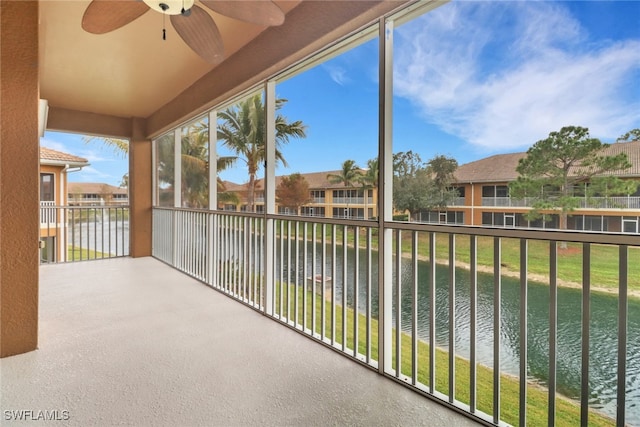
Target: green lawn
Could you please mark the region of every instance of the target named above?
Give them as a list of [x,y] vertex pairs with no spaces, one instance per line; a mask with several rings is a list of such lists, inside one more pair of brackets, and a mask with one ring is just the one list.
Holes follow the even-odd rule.
[[67,260],[72,261],[89,260],[105,258],[109,258],[112,256],[109,254],[96,251],[92,250],[69,246],[67,254]]
[[[518,379],[502,374],[501,379],[500,395],[501,407],[500,419],[510,424],[517,425],[519,416],[519,386]],[[533,384],[527,384],[527,426],[547,426],[548,391],[543,387]],[[478,363],[476,379],[477,408],[490,415],[493,410],[493,370]],[[315,301],[316,324],[313,330],[319,335],[322,331],[321,315],[322,311],[322,299],[320,295],[313,296],[310,291],[304,292],[300,288],[297,294],[298,308],[297,324],[303,324],[303,305],[307,306],[307,328],[312,329],[313,302]],[[354,349],[354,323],[358,320],[358,345],[359,353],[366,354],[366,317],[361,314],[355,315],[354,309],[346,308],[346,346],[350,349]],[[580,425],[580,408],[577,403],[556,394],[556,426],[573,426]],[[470,385],[470,361],[456,356],[455,363],[455,396],[458,401],[468,404]],[[335,310],[335,336],[332,335],[332,309],[330,300],[325,302],[325,321],[324,336],[340,345],[343,341],[343,307],[337,304]],[[438,392],[448,394],[449,381],[448,377],[449,365],[448,352],[438,348],[435,353],[435,387]],[[291,317],[295,319],[295,286],[290,286],[287,293],[286,285],[277,286],[274,294],[275,302],[275,315],[280,313],[280,294],[282,290],[282,301],[283,316],[287,316],[286,310],[288,305]],[[430,355],[429,346],[426,342],[418,341],[417,373],[418,381],[425,385],[429,385]],[[412,376],[412,345],[410,336],[404,333],[401,337],[401,370],[403,375]],[[378,321],[372,318],[370,327],[371,339],[371,358],[378,361]],[[592,410],[589,416],[589,426],[610,426],[615,424],[615,420],[606,417]],[[393,357],[392,366],[396,367],[395,330],[392,337]]]
[[[612,292],[618,289],[618,246],[591,244],[591,283],[592,289]],[[566,249],[558,249],[558,278],[561,285],[581,286],[582,274],[582,244],[568,243]],[[530,279],[546,283],[549,273],[549,243],[541,240],[529,240],[528,245],[528,270]],[[502,238],[501,243],[501,262],[503,274],[519,274],[520,256],[520,243],[518,239]],[[640,247],[629,247],[628,286],[632,296],[640,294],[640,263],[632,260],[640,260]],[[493,269],[493,237],[477,237],[478,268]],[[470,260],[470,240],[468,236],[456,235],[456,261],[468,264]],[[436,234],[436,260],[443,263],[448,260],[449,243],[448,234]],[[426,260],[429,255],[428,233],[418,232],[418,256]],[[411,255],[411,232],[403,232],[402,237],[402,249],[404,257]],[[343,226],[336,226],[336,243],[341,245],[343,240]],[[361,248],[366,247],[366,228],[360,229],[359,242]],[[354,245],[355,234],[352,227],[348,228],[347,241],[350,246]],[[372,248],[377,251],[378,243],[377,234],[372,233]],[[331,242],[332,227],[326,226],[326,242]],[[316,225],[317,241],[322,238],[322,225]],[[312,239],[312,223],[307,223],[308,239]],[[299,237],[303,238],[304,227],[300,226]],[[292,238],[294,238],[294,227],[292,227]],[[285,237],[287,233],[285,225],[284,230]],[[280,233],[278,227],[276,233]]]

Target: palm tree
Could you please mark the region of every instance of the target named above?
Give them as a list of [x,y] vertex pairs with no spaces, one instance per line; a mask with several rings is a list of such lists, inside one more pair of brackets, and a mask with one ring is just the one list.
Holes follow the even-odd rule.
[[[360,181],[362,177],[362,173],[359,167],[354,160],[345,160],[342,165],[341,171],[337,174],[328,174],[327,178],[331,183],[336,184],[342,184],[346,187],[354,187],[354,185]],[[346,206],[347,218],[349,215],[349,198],[347,198],[347,208]]]
[[124,157],[128,154],[129,150],[129,141],[124,139],[120,139],[111,137],[106,137],[85,135],[82,138],[85,144],[89,144],[93,142],[99,142],[105,146],[105,147],[113,149],[114,154]]
[[[190,126],[181,140],[181,153],[182,185],[180,190],[183,196],[183,204],[189,207],[206,207],[209,192],[208,185],[208,125],[202,121]],[[157,180],[162,189],[159,195],[161,205],[173,206],[175,176],[174,133],[163,135],[156,142],[156,154]],[[113,148],[117,152],[127,154],[129,142],[112,138],[102,137],[84,137],[85,143],[100,142],[105,146]],[[217,158],[217,170],[221,171],[233,165],[236,159],[235,157],[227,156]],[[224,200],[237,203],[237,196],[233,194],[226,194],[223,182],[218,177],[217,188],[223,193],[218,197]],[[128,187],[128,174],[126,174],[126,182]]]
[[[181,158],[182,162],[182,184],[183,204],[189,207],[203,208],[207,205],[209,198],[208,160],[209,152],[208,142],[209,138],[209,128],[206,122],[199,122],[188,129],[182,140]],[[217,176],[217,185],[218,197],[221,202],[238,203],[238,198],[235,193],[228,193],[221,179]],[[238,158],[233,156],[219,156],[216,161],[218,173],[232,166]]]
[[[264,162],[266,158],[265,144],[266,138],[266,120],[263,102],[261,94],[256,94],[228,109],[219,113],[219,118],[223,121],[218,126],[217,136],[224,146],[229,149],[246,162],[249,176],[247,206],[250,211],[254,211],[254,200],[256,176],[259,168]],[[305,132],[306,126],[300,121],[288,122],[284,116],[278,114],[275,121],[276,135],[276,162],[281,162],[284,167],[288,166],[280,150],[283,144],[288,143],[291,137],[298,138],[307,137]],[[288,101],[285,99],[276,99],[276,110],[280,109]]]
[[368,219],[368,190],[372,189],[376,189],[378,186],[379,169],[379,165],[378,158],[376,158],[367,160],[367,168],[360,178],[360,182],[363,188],[364,192],[364,200],[365,204],[364,215],[364,219]]

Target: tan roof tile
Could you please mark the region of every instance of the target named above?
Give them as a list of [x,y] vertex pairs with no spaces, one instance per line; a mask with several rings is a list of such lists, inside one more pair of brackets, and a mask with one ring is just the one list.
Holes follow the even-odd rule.
[[[515,180],[518,176],[516,169],[520,159],[526,157],[526,153],[521,152],[519,153],[499,154],[468,163],[460,166],[455,173],[456,180],[461,183],[478,182],[507,182]],[[628,170],[606,173],[612,175],[628,177],[635,177],[640,176],[640,140],[624,143],[615,143],[608,146],[603,150],[602,154],[608,156],[623,153],[627,154],[628,159],[632,166]]]
[[104,183],[72,182],[68,184],[68,193],[71,194],[127,194],[128,192],[126,188],[117,187]]
[[508,182],[516,179],[518,175],[516,168],[520,159],[525,157],[527,153],[511,153],[507,154],[500,154],[485,158],[459,166],[455,173],[455,176],[458,182]]
[[46,164],[49,162],[59,163],[82,164],[87,165],[89,164],[87,159],[77,156],[55,150],[45,147],[40,147],[40,159],[41,163]]

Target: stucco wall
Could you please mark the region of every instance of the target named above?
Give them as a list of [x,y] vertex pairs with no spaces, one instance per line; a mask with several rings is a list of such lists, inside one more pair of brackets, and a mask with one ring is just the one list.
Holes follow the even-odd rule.
[[38,101],[39,97],[38,80],[38,3],[34,1],[0,1],[0,87],[1,91],[0,116],[0,181],[2,188],[0,192],[0,273],[1,293],[0,358],[33,350],[37,347],[38,317],[38,294],[39,176]]
[[132,137],[130,141],[129,160],[129,176],[130,216],[130,253],[132,257],[151,256],[152,234],[152,147],[151,140],[145,138],[145,120],[133,118],[132,123]]

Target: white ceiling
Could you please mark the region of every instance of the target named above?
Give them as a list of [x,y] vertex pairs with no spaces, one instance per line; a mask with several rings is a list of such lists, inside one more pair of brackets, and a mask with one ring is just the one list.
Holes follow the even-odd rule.
[[[185,90],[195,81],[216,67],[207,63],[190,50],[171,26],[169,19],[166,20],[167,40],[162,40],[163,16],[152,9],[132,22],[110,33],[99,35],[86,33],[81,27],[82,16],[90,0],[63,1],[57,0],[40,0],[40,97],[48,100],[52,107],[123,117],[147,117]],[[229,57],[267,28],[224,17],[203,6],[214,19],[222,35],[225,48],[225,56]],[[297,6],[300,1],[275,1],[285,13]]]

